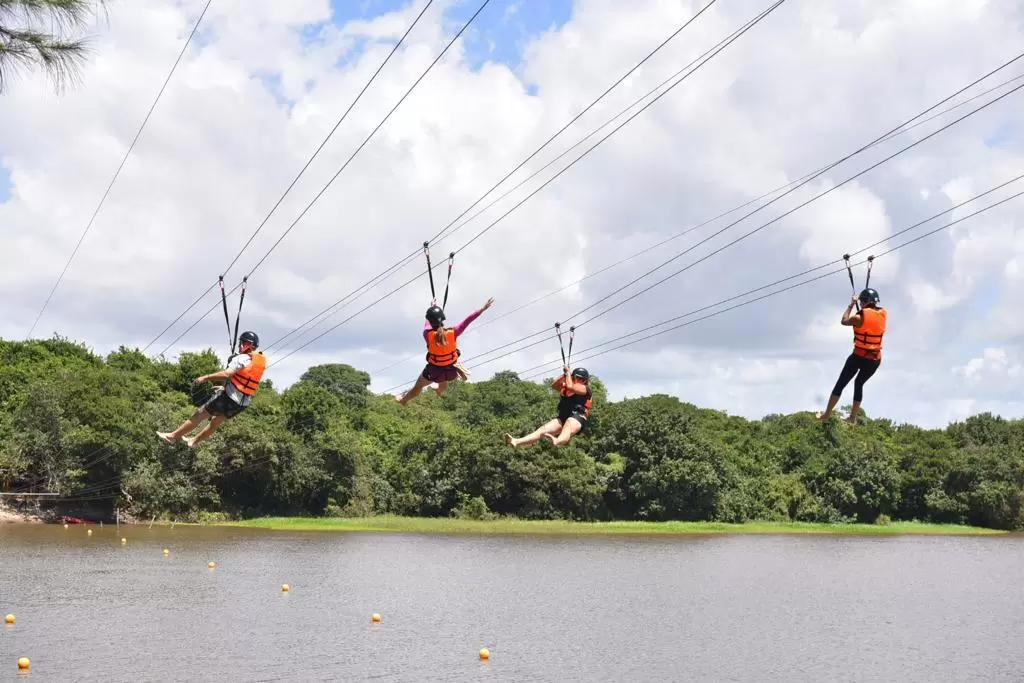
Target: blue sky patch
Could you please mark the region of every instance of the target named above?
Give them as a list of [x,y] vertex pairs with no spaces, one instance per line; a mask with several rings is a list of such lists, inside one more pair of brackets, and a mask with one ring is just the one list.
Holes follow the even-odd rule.
[[997,127],[995,131],[984,139],[984,144],[988,147],[998,147],[1011,140],[1016,132],[1014,124],[1012,120],[1007,119]]
[[[467,59],[471,68],[478,69],[488,61],[504,63],[514,70],[521,64],[523,48],[529,40],[546,31],[563,25],[571,18],[572,0],[549,0],[541,3],[534,0],[491,0],[463,35]],[[408,0],[331,0],[335,25],[341,25],[354,19],[371,19],[386,13],[408,8],[410,4]],[[455,33],[478,9],[482,0],[460,0],[446,10],[445,27],[449,36]],[[345,57],[350,60],[362,53],[362,45]]]
[[290,110],[295,104],[295,100],[289,98],[284,94],[280,72],[270,72],[262,70],[252,73],[253,77],[260,81],[264,85],[266,92],[272,96],[278,104]]
[[0,165],[0,203],[4,203],[10,198],[13,185],[11,179],[9,171]]

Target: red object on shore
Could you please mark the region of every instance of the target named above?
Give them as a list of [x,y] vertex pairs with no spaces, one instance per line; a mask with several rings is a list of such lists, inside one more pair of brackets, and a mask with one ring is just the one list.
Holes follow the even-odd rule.
[[62,522],[66,524],[78,524],[91,525],[96,523],[92,522],[78,518],[70,517],[62,517]]

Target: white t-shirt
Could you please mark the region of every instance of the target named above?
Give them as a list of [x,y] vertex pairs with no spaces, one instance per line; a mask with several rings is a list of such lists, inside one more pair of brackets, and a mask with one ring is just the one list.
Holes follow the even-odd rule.
[[[251,403],[252,397],[239,391],[229,379],[224,383],[224,391],[227,397],[239,405],[245,407]],[[239,370],[251,366],[252,362],[252,358],[250,354],[243,353],[235,356],[229,363],[227,369]]]

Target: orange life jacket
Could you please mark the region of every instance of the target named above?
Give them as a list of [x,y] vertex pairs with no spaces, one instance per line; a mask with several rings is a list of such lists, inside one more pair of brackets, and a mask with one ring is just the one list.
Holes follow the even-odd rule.
[[[563,377],[561,380],[561,386],[559,390],[561,395],[566,398],[575,398],[578,400],[584,398],[567,388]],[[586,395],[586,400],[580,404],[583,410],[584,417],[589,417],[589,410],[592,405],[592,394],[588,386],[588,394]]]
[[854,347],[853,354],[874,360],[880,360],[883,336],[886,330],[886,309],[877,309],[866,307],[862,309],[863,324],[859,327],[854,328]]
[[240,370],[233,374],[229,379],[237,390],[246,395],[251,396],[255,393],[266,368],[266,356],[261,352],[255,352],[251,354],[252,361],[251,365]]
[[460,355],[460,351],[457,347],[457,334],[453,328],[444,328],[446,332],[444,345],[438,342],[438,334],[439,330],[431,330],[427,336],[427,345],[428,351],[426,357],[427,362],[436,366],[445,367],[453,365],[457,362]]

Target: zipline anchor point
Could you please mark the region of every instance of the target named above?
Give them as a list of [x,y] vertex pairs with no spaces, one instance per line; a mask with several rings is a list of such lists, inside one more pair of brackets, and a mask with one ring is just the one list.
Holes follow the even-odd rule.
[[843,255],[843,259],[848,262],[851,257],[849,253]]

